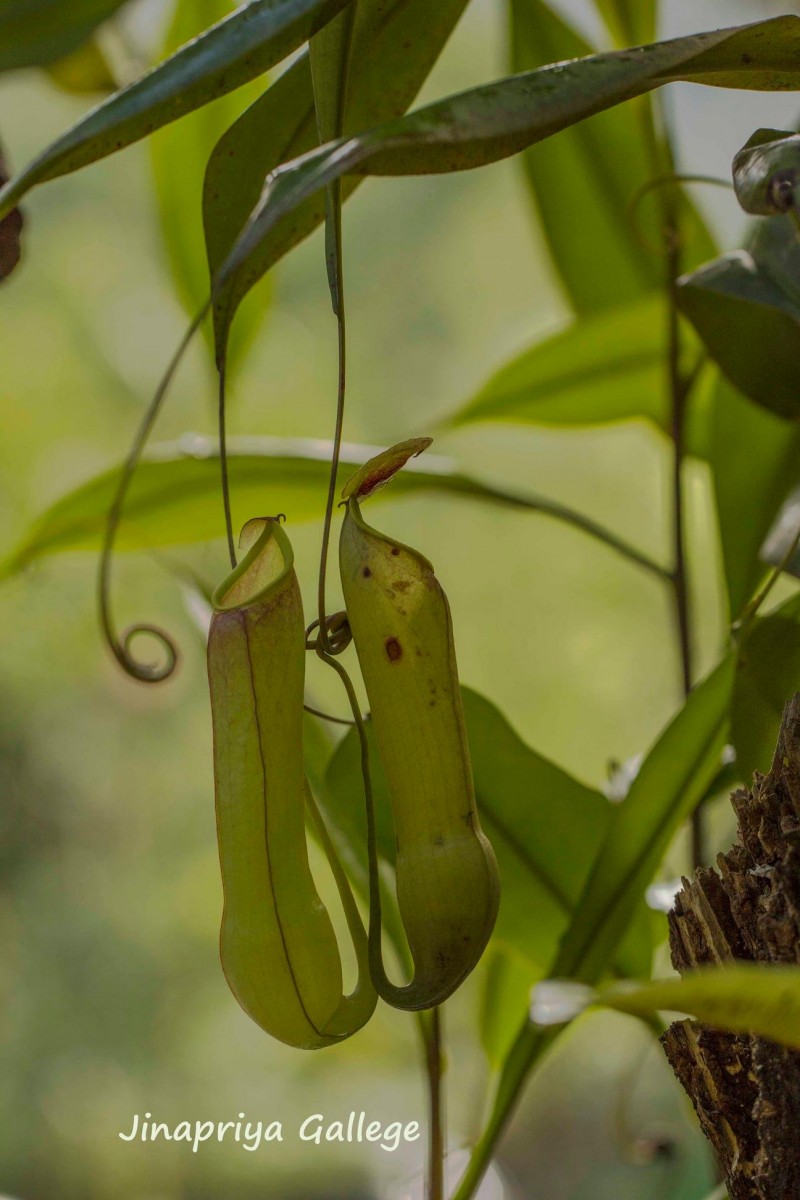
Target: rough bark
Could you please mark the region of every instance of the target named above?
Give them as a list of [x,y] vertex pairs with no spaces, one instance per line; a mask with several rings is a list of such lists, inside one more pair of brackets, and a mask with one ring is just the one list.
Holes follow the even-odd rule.
[[[800,697],[799,693],[786,705],[771,770],[766,776],[756,775],[751,789],[738,789],[731,797],[739,828],[737,845],[717,858],[717,870],[699,869],[691,882],[685,879],[668,919],[672,962],[679,973],[702,964],[741,960],[778,963],[800,963]],[[726,1034],[686,1020],[672,1024],[662,1039],[669,1062],[692,1101],[702,1127],[716,1153],[732,1200],[789,1200],[800,1195],[800,1053],[760,1038]]]

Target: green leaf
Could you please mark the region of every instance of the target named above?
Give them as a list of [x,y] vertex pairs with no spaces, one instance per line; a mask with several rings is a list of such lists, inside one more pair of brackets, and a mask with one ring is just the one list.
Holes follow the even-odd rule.
[[[542,968],[547,965],[587,880],[600,847],[608,834],[615,810],[605,797],[581,784],[525,744],[502,715],[487,699],[464,687],[464,707],[480,818],[497,854],[501,872],[502,899],[495,935]],[[623,972],[637,974],[636,961],[649,963],[650,939],[640,931],[618,964]]]
[[759,557],[762,545],[787,495],[800,475],[800,430],[746,400],[722,378],[715,383],[710,409],[706,453],[712,472],[730,620],[737,618],[763,578],[766,569]]
[[795,547],[788,560],[786,561],[800,528],[800,490],[795,486],[781,507],[761,549],[761,557],[766,565],[780,568],[788,575],[800,579],[800,548]]
[[[368,904],[370,892],[366,850],[367,841],[365,796],[360,761],[360,745],[356,731],[352,729],[338,745],[329,760],[318,790],[326,821],[355,886]],[[376,828],[378,852],[381,859],[393,867],[395,856],[395,842],[390,818],[387,825],[388,800],[383,800],[386,782],[378,769],[379,761],[371,723],[367,722],[367,734],[371,744],[371,777],[383,794],[376,804]],[[383,875],[381,881],[381,907],[382,923],[401,962],[408,968],[412,967],[404,930],[393,887]]]
[[[353,0],[350,6],[311,39],[309,50],[317,134],[320,144],[341,137],[344,131],[349,74],[354,36],[354,22],[359,0]],[[342,221],[342,187],[339,181],[329,189],[326,199],[325,248],[326,267],[333,312],[339,317],[344,315],[342,267],[343,246]]]
[[767,965],[743,962],[732,965],[704,968],[686,973],[683,977],[636,985],[613,985],[601,991],[597,998],[598,1003],[621,1012],[646,1017],[660,1011],[687,1013],[708,1026],[730,1032],[759,1036],[800,1049],[800,968],[793,966]]
[[737,753],[737,767],[741,778],[749,780],[755,770],[766,773],[772,762],[783,710],[788,698],[800,688],[800,598],[793,597],[768,616],[757,620],[743,646],[736,675],[731,716],[731,737]]
[[624,801],[616,809],[604,843],[550,974],[553,978],[566,977],[595,984],[625,932],[635,906],[653,876],[674,834],[703,796],[717,772],[725,740],[734,676],[734,661],[730,655],[693,692],[648,753]]
[[525,960],[501,947],[488,951],[488,961],[479,1017],[481,1041],[490,1063],[495,1069],[501,1066],[528,1011],[530,993],[540,974]]
[[620,46],[638,45],[654,41],[656,37],[657,27],[657,0],[596,0],[596,6],[604,20],[616,44]]
[[51,80],[65,92],[80,95],[98,93],[109,93],[116,89],[117,83],[113,70],[97,38],[91,38],[78,48],[47,66],[47,73]]
[[800,195],[795,192],[800,174],[800,136],[790,131],[759,129],[733,159],[733,177],[737,198],[742,208],[750,214],[771,217],[797,208]]
[[[275,82],[239,119],[221,139],[209,161],[204,194],[204,216],[209,264],[213,275],[218,272],[260,198],[266,177],[284,162],[319,147],[309,57],[304,55]],[[468,0],[398,0],[387,10],[385,0],[359,0],[353,30],[344,129],[354,133],[405,113],[425,81],[465,7]],[[273,230],[238,272],[233,272],[215,295],[214,316],[218,359],[222,360],[231,322],[243,297],[270,267],[321,223],[325,212],[324,194],[312,196]],[[344,180],[342,197],[346,199],[360,182],[355,177]]]
[[0,72],[23,67],[47,65],[78,49],[89,37],[96,27],[111,16],[121,7],[125,0],[51,0],[0,0]]
[[[631,916],[675,832],[703,796],[717,772],[727,726],[734,668],[731,654],[690,696],[649,752],[624,801],[616,809],[605,840],[548,976],[552,979],[567,979],[594,986],[608,966],[630,922]],[[490,1118],[452,1200],[469,1200],[532,1068],[552,1044],[557,1032],[527,1021],[520,1030],[502,1069]]]
[[[116,544],[120,550],[194,543],[221,536],[220,467],[214,442],[192,435],[177,443],[154,448],[138,467],[130,487]],[[294,521],[317,519],[323,515],[331,451],[330,443],[316,439],[246,438],[229,441],[230,477],[233,493],[234,525],[239,526],[255,512],[284,512]],[[105,472],[59,499],[34,522],[22,540],[0,565],[0,577],[11,574],[43,555],[68,550],[96,548],[100,543],[119,476],[119,469]],[[590,521],[556,503],[532,494],[520,495],[481,483],[460,472],[451,459],[429,454],[423,460],[411,462],[390,487],[377,492],[376,500],[428,490],[535,511],[575,526],[659,575],[662,569]],[[378,451],[376,447],[343,444],[339,484],[343,484],[350,472]]]
[[[480,820],[495,850],[501,874],[501,905],[494,936],[540,970],[550,962],[612,819],[612,807],[604,797],[581,784],[524,744],[501,714],[489,701],[467,688],[461,688]],[[360,784],[360,749],[356,733],[352,730],[337,748],[325,780],[338,818],[354,838],[363,825],[363,796]],[[372,729],[368,723],[373,787],[375,796],[377,842],[380,855],[391,866],[394,862],[396,845],[387,789]],[[628,974],[640,974],[649,966],[650,940],[645,926],[629,942],[619,968]]]
[[309,44],[309,51],[318,139],[321,144],[342,135],[343,131],[354,20],[358,7],[358,0],[354,1],[343,12],[312,38]]
[[[84,167],[143,138],[159,128],[232,91],[267,71],[308,39],[312,32],[341,11],[348,0],[250,0],[224,21],[216,25],[161,64],[93,110],[43,152],[0,192],[0,217],[10,210],[32,187]],[[5,36],[0,44],[8,45]]]
[[665,304],[659,296],[648,296],[628,306],[575,320],[563,331],[535,344],[500,370],[449,422],[455,425],[478,421],[568,425],[589,425],[643,417],[666,429],[668,419],[664,377],[664,359],[667,331]]
[[678,300],[681,311],[692,323],[709,353],[731,383],[756,403],[784,418],[800,418],[800,246],[796,230],[788,217],[759,223],[750,250],[735,251],[714,260],[680,281]]
[[[205,173],[209,158],[220,138],[258,94],[259,83],[253,82],[204,106],[181,121],[158,130],[150,142],[157,200],[164,244],[179,296],[189,315],[194,316],[207,300],[211,286],[205,247],[202,210]],[[224,20],[235,6],[235,0],[212,0],[200,6],[196,0],[178,0],[165,38],[164,55],[169,55],[199,35],[212,23]],[[246,313],[238,324],[232,358],[245,350],[252,340],[265,309],[268,295],[263,290],[246,305]],[[210,333],[209,325],[203,325],[204,333]]]
[[800,87],[800,17],[788,16],[741,27],[685,37],[633,51],[599,55],[514,76],[442,100],[400,119],[328,145],[278,169],[244,233],[220,270],[219,285],[225,288],[234,273],[244,269],[279,223],[337,179],[348,174],[397,175],[452,172],[481,166],[515,154],[587,117],[668,82],[683,81],[733,87],[783,91]]
[[[580,314],[624,303],[657,286],[664,269],[658,256],[648,252],[636,236],[637,227],[627,208],[631,200],[652,173],[643,139],[646,115],[635,102],[587,119],[526,152],[522,160],[551,254],[574,309]],[[594,49],[542,0],[511,0],[511,65],[515,73],[588,55]],[[642,234],[657,244],[657,230],[652,220],[643,221]],[[654,208],[650,204],[638,216],[651,218]]]

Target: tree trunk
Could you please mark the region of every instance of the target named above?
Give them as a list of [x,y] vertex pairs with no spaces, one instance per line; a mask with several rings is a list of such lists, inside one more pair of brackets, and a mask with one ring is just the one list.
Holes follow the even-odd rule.
[[[730,797],[739,822],[738,843],[717,859],[718,870],[699,869],[691,882],[685,880],[669,916],[671,962],[680,973],[699,965],[737,960],[794,964],[800,962],[800,694],[796,694],[785,708],[772,768],[766,776],[756,775],[751,789],[740,788]],[[800,1195],[800,1053],[758,1037],[725,1034],[686,1020],[672,1024],[662,1039],[669,1062],[692,1101],[704,1132],[715,1149],[732,1200],[789,1200]]]

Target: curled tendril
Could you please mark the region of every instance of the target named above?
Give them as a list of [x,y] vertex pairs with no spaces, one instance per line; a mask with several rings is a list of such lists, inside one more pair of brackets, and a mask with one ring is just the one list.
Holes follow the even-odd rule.
[[[179,656],[177,646],[171,637],[159,627],[154,625],[139,623],[128,627],[121,636],[120,642],[124,652],[124,663],[134,663],[136,670],[136,678],[145,682],[160,682],[169,677],[175,670]],[[135,659],[130,648],[134,639],[141,635],[146,635],[155,638],[166,653],[166,661],[160,665],[143,663]]]
[[[183,356],[210,308],[210,301],[194,319],[184,335],[161,380],[140,424],[122,468],[106,521],[98,569],[97,588],[99,618],[102,631],[107,643],[119,665],[131,677],[145,683],[158,683],[170,677],[178,662],[178,649],[171,636],[157,626],[142,623],[131,626],[120,636],[116,631],[111,610],[111,573],[115,543],[128,491],[142,454]],[[166,653],[166,659],[160,666],[137,661],[131,650],[132,641],[140,634],[150,635],[158,641]]]
[[318,651],[323,648],[329,655],[339,655],[347,648],[352,640],[352,634],[346,612],[340,611],[326,616],[325,623],[326,636],[311,637],[315,630],[321,628],[319,619],[314,620],[308,627],[306,631],[306,649]]
[[678,186],[685,183],[696,183],[733,189],[733,184],[728,180],[712,176],[685,174],[669,174],[650,179],[639,188],[630,199],[626,209],[626,217],[638,242],[649,254],[663,258],[676,250],[675,245],[658,246],[651,242],[643,232],[638,219],[642,201],[652,192],[665,186]]

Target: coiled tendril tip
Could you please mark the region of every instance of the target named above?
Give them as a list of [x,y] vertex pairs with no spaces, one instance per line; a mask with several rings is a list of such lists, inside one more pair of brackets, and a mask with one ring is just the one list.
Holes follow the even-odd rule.
[[[115,647],[115,656],[127,674],[141,682],[150,683],[157,683],[165,681],[175,672],[179,659],[179,652],[175,641],[160,627],[144,623],[137,623],[124,631],[121,637],[119,646]],[[131,644],[136,637],[143,634],[155,639],[166,654],[166,660],[160,665],[153,663],[144,663],[136,659],[131,650]]]

